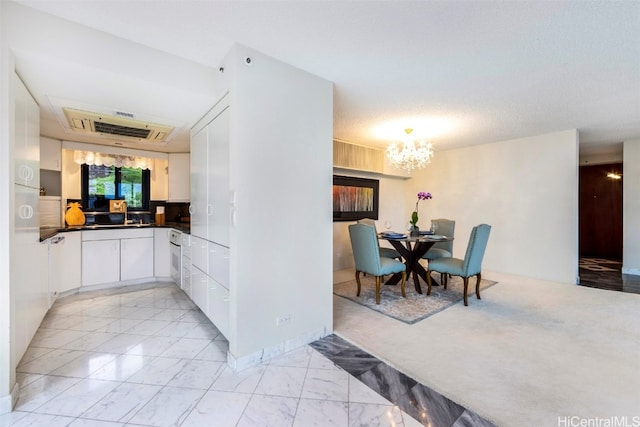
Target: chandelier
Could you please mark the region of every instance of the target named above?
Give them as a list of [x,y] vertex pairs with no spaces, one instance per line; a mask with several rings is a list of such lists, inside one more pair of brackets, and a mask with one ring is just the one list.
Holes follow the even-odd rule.
[[409,174],[413,169],[424,168],[430,161],[434,154],[431,143],[426,143],[423,141],[414,141],[410,135],[413,129],[408,128],[404,130],[406,134],[402,144],[402,148],[400,148],[398,143],[393,143],[389,145],[386,151],[387,157],[395,168],[406,170]]

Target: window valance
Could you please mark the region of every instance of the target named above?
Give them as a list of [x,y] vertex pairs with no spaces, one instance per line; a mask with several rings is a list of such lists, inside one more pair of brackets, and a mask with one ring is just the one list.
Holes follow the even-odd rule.
[[147,169],[152,169],[154,163],[153,159],[143,157],[101,153],[99,152],[74,150],[74,161],[79,164],[98,165]]

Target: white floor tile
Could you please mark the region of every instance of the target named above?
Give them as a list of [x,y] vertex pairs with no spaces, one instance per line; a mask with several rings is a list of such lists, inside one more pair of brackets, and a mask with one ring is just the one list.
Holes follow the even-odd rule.
[[44,414],[30,413],[19,420],[14,424],[10,427],[65,427],[75,420],[71,417]]
[[305,399],[300,399],[297,410],[294,422],[294,427],[310,427],[314,426],[321,427],[348,427],[348,402],[328,401]]
[[100,345],[114,338],[117,334],[112,333],[98,332],[94,331],[68,343],[61,345],[60,348],[75,350],[89,351],[93,350]]
[[45,376],[40,379],[33,382],[20,390],[18,401],[14,409],[21,411],[33,411],[48,401],[80,381],[78,378]]
[[245,393],[253,393],[261,379],[263,374],[266,369],[267,365],[260,365],[238,372],[234,372],[229,366],[225,366],[222,372],[211,387],[211,390]]
[[[221,332],[211,323],[206,321],[196,325],[191,328],[185,336],[187,338],[194,338],[212,340],[219,336]],[[187,323],[186,321],[181,323]]]
[[43,374],[47,374],[56,369],[68,363],[74,359],[82,355],[84,352],[73,350],[66,350],[56,349],[46,354],[46,357],[41,357],[17,367],[17,371],[26,373]]
[[122,333],[126,332],[130,329],[143,321],[142,319],[136,319],[118,318],[114,317],[111,318],[112,322],[103,327],[98,329],[97,332],[116,333]]
[[228,341],[220,341],[214,340],[208,344],[202,351],[195,356],[195,359],[208,360],[224,362],[227,363]]
[[107,421],[114,421],[127,422],[147,403],[161,390],[162,386],[127,383],[122,383],[115,388],[94,405],[82,414],[81,417]]
[[0,415],[0,427],[7,427],[15,425],[20,419],[28,415],[28,412],[15,411],[7,413]]
[[209,344],[210,340],[187,338],[181,338],[178,342],[162,353],[162,357],[174,357],[186,359],[193,359]]
[[314,349],[312,349],[311,356],[309,364],[309,368],[323,369],[342,370],[337,366],[331,361],[323,355],[318,352]]
[[159,427],[179,426],[187,417],[191,411],[196,405],[205,392],[204,390],[176,388],[174,387],[165,387],[157,394],[139,411],[134,416],[129,422],[132,424],[141,424]]
[[269,361],[269,365],[274,366],[281,366],[303,368],[307,368],[309,364],[311,356],[312,351],[311,347],[305,346],[303,347],[292,351],[276,357]]
[[295,397],[299,399],[301,392],[303,383],[305,378],[306,372],[305,368],[286,367],[274,366],[268,366],[263,375],[254,393],[275,396]]
[[309,369],[306,376],[303,387],[301,396],[302,398],[328,400],[335,401],[347,402],[349,397],[348,389],[350,376],[347,372],[343,371],[320,369]]
[[219,362],[200,360],[189,360],[184,363],[179,372],[169,381],[168,386],[191,388],[196,388],[205,390],[209,389],[215,380],[223,370],[226,364]]
[[43,377],[45,375],[39,374],[33,374],[18,372],[16,372],[16,381],[19,387],[22,388]]
[[194,328],[194,324],[186,322],[172,321],[168,326],[156,332],[156,336],[167,336],[172,337],[181,338],[185,336]]
[[181,427],[226,426],[235,426],[240,418],[251,398],[251,394],[209,391],[203,397],[185,420]]
[[281,427],[292,426],[298,401],[296,398],[272,396],[260,395],[253,395],[236,427],[266,427],[277,426]]
[[61,346],[79,338],[87,334],[87,331],[60,330],[54,329],[40,329],[33,338],[30,345],[38,347],[53,348],[58,348]]
[[128,334],[145,335],[153,335],[162,329],[167,327],[171,322],[162,320],[152,320],[148,319],[138,324],[127,331]]
[[126,353],[130,350],[139,345],[148,336],[123,334],[119,334],[110,340],[105,342],[94,349],[94,351],[98,352],[111,353],[121,354]]
[[124,425],[121,423],[104,421],[78,418],[69,425],[69,427],[121,427]]
[[127,350],[127,354],[143,355],[148,356],[159,356],[178,342],[179,338],[160,336],[150,336],[144,338],[139,344],[131,347]]
[[145,356],[125,354],[118,356],[113,360],[109,362],[99,369],[93,372],[89,376],[89,378],[114,381],[122,381],[126,380],[144,367],[146,363],[150,362],[154,358],[150,356]]
[[173,358],[157,357],[147,363],[137,372],[127,379],[127,382],[147,384],[166,385],[185,365],[187,361],[179,358]]
[[24,354],[17,367],[19,367],[36,359],[54,350],[50,348],[45,348],[34,346],[32,343],[27,349]]
[[54,370],[49,374],[53,375],[71,377],[84,378],[93,372],[99,369],[114,359],[118,355],[105,353],[83,352],[84,353],[70,362]]
[[35,410],[39,413],[43,413],[68,416],[77,417],[101,399],[119,384],[118,382],[89,379],[83,379],[44,404]]

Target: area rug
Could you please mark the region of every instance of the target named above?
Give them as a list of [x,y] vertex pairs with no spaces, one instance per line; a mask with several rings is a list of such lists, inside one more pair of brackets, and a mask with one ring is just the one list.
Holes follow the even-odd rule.
[[[421,282],[423,294],[418,294],[415,290],[414,284],[412,279],[407,280],[406,287],[406,299],[401,296],[400,285],[391,286],[381,285],[380,305],[375,304],[375,278],[371,276],[361,276],[362,287],[360,296],[356,296],[357,286],[355,279],[334,285],[334,294],[347,299],[390,317],[408,324],[413,324],[458,303],[463,304],[463,280],[459,277],[453,277],[449,279],[446,291],[440,286],[433,286],[431,295],[426,296],[427,285]],[[471,278],[468,291],[470,305],[475,299],[475,278]],[[483,290],[497,283],[493,281],[482,279],[480,286],[481,296]]]

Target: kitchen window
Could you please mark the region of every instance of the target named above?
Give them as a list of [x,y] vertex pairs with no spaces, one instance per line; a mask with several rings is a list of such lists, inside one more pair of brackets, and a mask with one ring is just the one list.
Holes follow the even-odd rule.
[[148,210],[150,195],[150,169],[82,164],[81,169],[82,193],[82,205],[86,211],[109,211],[109,200],[126,200],[127,210]]

